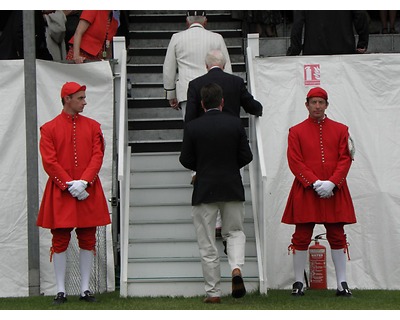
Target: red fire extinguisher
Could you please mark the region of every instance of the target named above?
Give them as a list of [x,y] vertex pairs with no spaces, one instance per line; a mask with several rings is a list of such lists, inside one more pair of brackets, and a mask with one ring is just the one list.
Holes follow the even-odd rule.
[[327,289],[327,282],[326,259],[326,247],[320,244],[319,241],[325,233],[316,236],[313,240],[314,244],[309,247],[309,261],[310,285],[310,289]]

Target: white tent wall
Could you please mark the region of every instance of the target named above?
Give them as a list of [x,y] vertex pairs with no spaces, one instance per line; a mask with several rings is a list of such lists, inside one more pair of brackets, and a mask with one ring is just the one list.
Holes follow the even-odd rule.
[[17,296],[25,296],[29,294],[28,281],[28,253],[27,246],[28,242],[27,229],[27,190],[26,167],[26,148],[25,125],[24,74],[22,61],[0,61],[0,99],[1,103],[0,112],[0,148],[1,152],[0,173],[0,256],[2,261],[0,265],[0,297]]
[[[345,226],[349,247],[350,259],[347,264],[348,283],[351,288],[370,289],[400,289],[400,270],[399,266],[400,246],[400,62],[400,54],[368,54],[364,55],[254,58],[254,66],[256,89],[256,97],[264,106],[263,115],[260,119],[267,176],[267,191],[264,197],[266,212],[264,212],[266,223],[265,228],[267,252],[267,279],[269,288],[290,288],[294,280],[292,258],[287,249],[295,226],[282,224],[281,219],[292,182],[294,178],[288,167],[286,155],[288,129],[308,117],[308,112],[304,104],[307,92],[314,86],[320,86],[327,90],[329,103],[327,115],[332,119],[346,124],[355,142],[356,151],[355,158],[348,176],[348,182],[356,211],[357,223]],[[327,240],[320,243],[327,247],[328,287],[335,289],[336,283],[334,269]],[[323,226],[317,224],[313,235],[326,232]],[[315,72],[311,74],[306,71],[308,64]]]
[[[0,256],[4,258],[0,268],[0,297],[21,296],[29,295],[28,273],[27,228],[27,196],[25,122],[25,113],[23,60],[16,61],[0,61],[1,74],[0,81],[0,100],[2,104],[0,126],[0,146],[2,150],[0,172],[0,200],[2,204],[0,218]],[[113,76],[109,62],[96,62],[78,65],[37,60],[36,70],[37,74],[38,136],[38,142],[40,138],[39,127],[60,113],[62,109],[60,91],[63,84],[68,81],[75,81],[87,86],[86,97],[87,104],[83,114],[96,120],[101,124],[106,143],[106,152],[100,176],[107,200],[111,195],[113,116],[114,95],[113,88]],[[40,228],[40,293],[47,295],[52,295],[56,293],[53,265],[49,260],[49,250],[51,246],[51,235],[49,230]],[[114,264],[112,245],[111,226],[106,227],[107,275],[107,291],[115,290]],[[44,172],[39,152],[39,202],[42,197],[45,184],[49,176]]]

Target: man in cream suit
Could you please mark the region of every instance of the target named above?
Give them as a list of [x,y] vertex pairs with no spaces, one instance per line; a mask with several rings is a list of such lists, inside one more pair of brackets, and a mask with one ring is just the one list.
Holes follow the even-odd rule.
[[223,37],[219,34],[205,29],[207,21],[205,11],[201,10],[187,11],[186,23],[188,27],[186,30],[173,34],[168,47],[163,67],[163,83],[166,94],[166,98],[172,108],[177,110],[182,109],[183,120],[185,116],[188,83],[192,80],[208,72],[204,63],[207,52],[213,49],[217,49],[221,50],[227,60],[225,68],[225,72],[232,73],[232,69],[228,51]]

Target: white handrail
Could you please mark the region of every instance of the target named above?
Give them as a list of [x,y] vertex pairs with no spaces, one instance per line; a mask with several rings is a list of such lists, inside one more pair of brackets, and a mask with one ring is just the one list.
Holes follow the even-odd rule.
[[129,200],[130,190],[130,170],[131,148],[129,145],[123,155],[124,161],[125,175],[125,179],[121,183],[121,198],[120,203],[121,219],[120,228],[121,226],[120,235],[120,254],[121,258],[120,275],[120,296],[124,297],[128,297],[128,261],[129,239],[129,212],[130,204]]
[[116,133],[118,158],[117,173],[119,183],[120,195],[119,203],[120,209],[120,287],[120,295],[125,297],[128,295],[127,288],[127,280],[128,276],[127,272],[128,260],[129,236],[129,204],[130,182],[130,162],[131,150],[128,144],[128,133],[127,118],[128,114],[127,107],[127,52],[124,37],[114,37],[113,41],[114,51],[114,56],[118,59],[118,63],[115,68],[114,72],[115,80],[116,122],[117,129]]
[[[128,131],[127,126],[127,99],[126,101],[127,93],[127,74],[126,63],[127,57],[126,59],[127,54],[126,49],[123,48],[121,58],[121,70],[120,103],[119,116],[118,123],[119,121],[118,134],[118,154],[123,155],[125,151],[127,144]],[[125,160],[123,156],[118,156],[118,180],[123,182],[124,175],[125,173],[123,161]]]
[[[264,194],[266,179],[266,173],[263,148],[261,142],[262,140],[260,124],[260,118],[252,116],[249,128],[251,137],[250,141],[255,157],[250,164],[250,179],[252,194],[253,214],[255,230],[256,246],[258,261],[260,288],[260,293],[267,294],[267,283],[266,260],[265,247],[266,249],[265,238],[265,233],[263,237],[260,234],[260,230],[265,230],[265,222],[262,218],[264,210]],[[252,37],[255,39],[249,41],[249,45],[246,49],[246,55],[248,82],[248,89],[256,99],[256,93],[253,62],[254,54],[251,47],[254,46],[254,40],[256,40],[255,52],[258,52],[258,37]]]

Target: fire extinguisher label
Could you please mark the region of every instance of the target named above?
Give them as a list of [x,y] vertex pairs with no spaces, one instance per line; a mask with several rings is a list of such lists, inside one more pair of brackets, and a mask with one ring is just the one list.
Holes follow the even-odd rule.
[[310,251],[310,254],[323,254],[321,255],[325,254],[325,250],[323,249],[312,249],[314,250]]
[[310,289],[327,289],[326,262],[326,248],[320,245],[310,246],[309,251],[310,275]]

